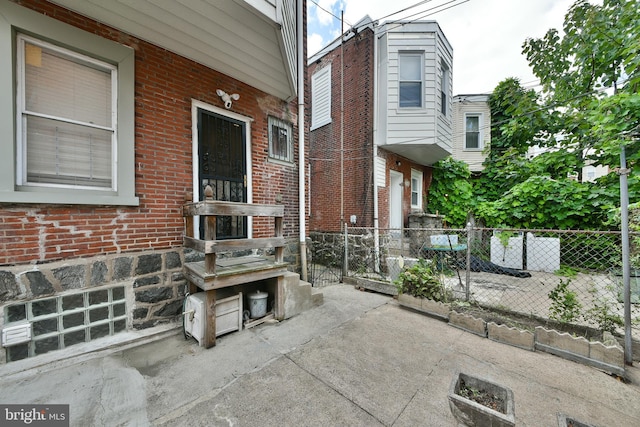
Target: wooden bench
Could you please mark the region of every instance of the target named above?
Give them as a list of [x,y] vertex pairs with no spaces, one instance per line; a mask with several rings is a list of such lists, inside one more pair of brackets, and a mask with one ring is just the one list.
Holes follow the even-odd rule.
[[[274,297],[274,317],[281,320],[284,316],[283,287],[283,279],[287,269],[283,259],[285,242],[283,234],[284,205],[263,205],[221,201],[214,201],[212,187],[206,186],[204,201],[192,202],[189,194],[183,208],[183,215],[185,219],[185,234],[183,240],[184,247],[192,249],[204,254],[204,261],[185,263],[184,270],[192,294],[198,289],[206,292],[205,314],[206,318],[203,345],[207,348],[215,345],[216,337],[216,321],[215,308],[217,291],[226,288],[261,283]],[[274,236],[248,239],[234,239],[216,240],[216,220],[217,216],[231,216],[274,217]],[[230,258],[221,258],[217,255],[226,252],[243,251],[252,249],[274,249],[274,257],[250,256]],[[194,238],[194,216],[204,217],[204,240]]]

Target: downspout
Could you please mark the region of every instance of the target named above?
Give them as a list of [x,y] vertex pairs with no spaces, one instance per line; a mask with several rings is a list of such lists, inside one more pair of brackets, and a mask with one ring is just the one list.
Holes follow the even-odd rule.
[[378,61],[377,24],[374,22],[373,29],[374,55],[373,56],[374,66],[373,91],[373,128],[372,153],[373,205],[374,240],[374,271],[379,273],[379,267],[380,261],[379,256],[380,252],[379,241],[379,216],[377,176],[377,149],[378,105],[379,98],[378,93]]
[[303,0],[297,0],[296,10],[297,34],[297,47],[298,97],[298,118],[299,162],[299,223],[300,235],[299,240],[301,271],[301,277],[303,281],[307,281],[306,232],[306,208],[305,173],[306,169],[305,164],[305,144],[304,135],[305,131],[304,110],[304,81],[305,77],[304,66],[304,55]]

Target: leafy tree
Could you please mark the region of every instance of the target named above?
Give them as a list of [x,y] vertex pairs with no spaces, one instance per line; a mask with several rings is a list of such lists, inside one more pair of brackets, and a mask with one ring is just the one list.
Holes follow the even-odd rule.
[[[475,185],[480,198],[475,212],[490,225],[506,224],[515,227],[566,228],[602,228],[613,225],[612,218],[619,201],[619,177],[614,173],[598,179],[596,183],[583,183],[568,179],[566,174],[579,173],[587,162],[614,168],[618,165],[621,147],[625,147],[628,168],[633,169],[629,179],[629,195],[632,203],[640,197],[639,163],[640,147],[637,136],[640,125],[640,4],[635,0],[603,0],[602,5],[591,4],[586,0],[577,0],[565,16],[562,35],[555,29],[550,29],[543,38],[525,40],[523,51],[543,88],[540,95],[524,90],[512,78],[500,83],[491,98],[492,120],[496,128],[492,130],[492,148],[485,165],[487,174]],[[533,144],[549,148],[548,152],[527,162],[523,153]]]
[[[499,198],[514,185],[527,179],[530,175],[527,165],[528,161],[526,157],[527,152],[538,132],[545,128],[543,124],[545,120],[544,114],[538,103],[538,97],[534,90],[525,90],[521,85],[518,79],[508,78],[498,84],[489,99],[492,120],[491,135],[491,144],[484,163],[484,169],[480,178],[475,182],[474,193],[479,201],[491,201]],[[529,114],[521,114],[524,112],[533,112]]]
[[[630,150],[627,157],[633,165],[637,165],[639,155],[637,145],[632,149],[630,139],[624,136],[640,126],[640,12],[640,4],[635,0],[603,0],[602,5],[591,4],[586,0],[577,0],[571,7],[565,17],[562,38],[556,29],[550,29],[542,39],[526,39],[522,49],[536,76],[540,79],[549,107],[557,113],[556,129],[562,131],[562,145],[571,149],[582,162],[589,160],[604,166],[617,165],[621,145],[627,145]],[[549,137],[545,144],[554,146],[556,141]]]
[[607,219],[607,213],[611,207],[609,199],[591,191],[591,185],[568,179],[555,180],[547,176],[532,176],[525,181],[514,186],[501,198],[495,201],[480,203],[476,211],[477,216],[485,220],[487,227],[499,227],[503,225],[519,228],[574,229],[584,228],[588,229],[599,228]]

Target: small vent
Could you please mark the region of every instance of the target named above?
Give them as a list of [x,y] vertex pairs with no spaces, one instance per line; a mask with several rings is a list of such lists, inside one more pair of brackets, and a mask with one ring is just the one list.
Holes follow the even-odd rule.
[[31,341],[31,331],[32,333],[31,323],[24,323],[6,327],[2,331],[2,346],[7,347]]

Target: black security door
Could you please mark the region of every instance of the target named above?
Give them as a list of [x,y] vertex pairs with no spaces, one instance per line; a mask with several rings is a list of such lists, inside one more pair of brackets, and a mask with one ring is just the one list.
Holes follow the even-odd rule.
[[[204,199],[204,189],[208,184],[213,188],[213,199],[218,200],[240,202],[246,202],[247,198],[246,186],[245,127],[243,123],[199,108],[198,113],[199,183],[200,182],[199,200]],[[217,218],[216,233],[216,239],[247,238],[247,230],[246,217],[225,216]],[[202,239],[204,227],[201,221],[200,232]]]

